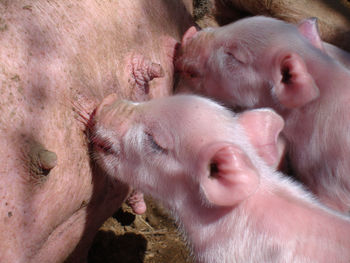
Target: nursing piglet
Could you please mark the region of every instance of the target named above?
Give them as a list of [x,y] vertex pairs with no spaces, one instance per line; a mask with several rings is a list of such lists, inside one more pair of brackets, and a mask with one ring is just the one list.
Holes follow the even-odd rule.
[[300,186],[274,170],[267,163],[278,157],[278,136],[283,126],[283,119],[271,110],[265,109],[248,111],[236,116],[231,112],[211,100],[192,95],[181,95],[158,99],[138,104],[117,99],[115,95],[109,95],[98,108],[92,120],[90,135],[96,160],[105,169],[108,174],[161,201],[172,213],[191,248],[197,262],[223,263],[228,262],[350,262],[350,220],[338,215],[319,204]]
[[[217,29],[205,29],[198,32],[192,27],[185,33],[175,64],[181,76],[181,87],[190,87],[191,91],[215,98],[232,107],[249,108],[271,107],[285,119],[285,126],[283,133],[289,144],[289,152],[292,168],[300,179],[327,205],[341,211],[350,211],[350,205],[350,71],[339,62],[327,55],[324,45],[318,34],[315,21],[305,20],[298,27],[272,18],[262,17],[251,17]],[[329,50],[327,45],[327,51],[336,56],[340,55],[334,50]],[[342,63],[346,64],[346,58]]]

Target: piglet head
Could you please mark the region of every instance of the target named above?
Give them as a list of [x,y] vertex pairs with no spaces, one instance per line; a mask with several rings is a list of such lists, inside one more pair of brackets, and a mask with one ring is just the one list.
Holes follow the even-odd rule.
[[[173,157],[173,140],[171,136],[171,129],[167,123],[172,121],[167,119],[171,111],[171,107],[167,108],[167,100],[162,99],[141,103],[136,103],[129,101],[118,99],[116,95],[110,95],[103,100],[101,104],[97,109],[93,118],[94,124],[92,127],[90,139],[93,147],[93,156],[97,162],[112,178],[114,177],[128,184],[134,188],[149,193],[155,190],[158,184],[163,185],[164,192],[167,192],[167,184],[171,181],[166,179],[169,174],[176,174],[177,164]],[[165,176],[157,177],[159,174]]]
[[93,115],[92,124],[89,131],[89,138],[92,144],[94,155],[96,159],[106,171],[112,174],[115,173],[115,170],[118,165],[119,161],[122,156],[121,152],[122,148],[122,138],[129,128],[130,123],[133,119],[135,108],[135,104],[129,101],[124,100],[120,100],[116,94],[112,94],[107,96],[96,109]]
[[[310,19],[302,22],[298,28],[293,25],[274,19],[260,16],[241,20],[229,25],[213,29],[205,29],[198,32],[193,28],[189,29],[184,35],[178,59],[175,64],[180,73],[179,91],[190,91],[214,98],[228,105],[245,109],[249,108],[274,107],[278,109],[291,109],[301,107],[314,100],[320,95],[313,77],[310,73],[304,54],[315,47],[322,50],[322,42],[319,37],[315,20]],[[307,41],[313,44],[308,45]]]
[[181,89],[184,86],[189,85],[193,88],[192,92],[203,93],[201,83],[202,80],[205,76],[207,68],[207,62],[209,57],[212,50],[211,42],[210,40],[213,36],[210,28],[205,30],[197,31],[196,27],[192,26],[185,33],[182,39],[181,44],[176,53],[174,63],[175,67],[175,71],[179,74],[182,81],[182,85],[180,85],[180,90],[176,90],[179,92],[183,92],[188,90]]

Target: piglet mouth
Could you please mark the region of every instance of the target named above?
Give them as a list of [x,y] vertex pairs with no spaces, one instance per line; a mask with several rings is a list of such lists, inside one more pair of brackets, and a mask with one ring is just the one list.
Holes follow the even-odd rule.
[[181,58],[179,57],[180,58],[175,58],[174,63],[174,69],[175,73],[181,73],[183,70],[183,64]]

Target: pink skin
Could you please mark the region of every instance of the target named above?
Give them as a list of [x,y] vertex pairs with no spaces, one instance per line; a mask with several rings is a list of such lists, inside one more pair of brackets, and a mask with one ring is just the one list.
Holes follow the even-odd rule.
[[138,191],[134,190],[128,198],[127,200],[127,204],[129,204],[133,210],[133,212],[137,214],[141,214],[145,213],[146,209],[146,205],[144,201],[143,193],[142,193]]
[[333,58],[339,62],[348,69],[350,69],[350,53],[347,52],[331,44],[324,42],[323,41],[323,46],[326,53]]
[[[135,188],[160,200],[171,212],[189,243],[197,262],[245,262],[350,262],[350,220],[328,209],[319,203],[299,185],[273,169],[267,162],[278,157],[278,136],[284,124],[281,117],[269,109],[252,110],[236,115],[211,100],[195,96],[179,95],[136,104],[130,101],[120,100],[113,94],[104,100],[98,108],[91,128],[94,154],[97,161],[110,176],[116,177]],[[256,153],[269,152],[261,157]]]
[[[32,263],[43,262],[86,262],[87,253],[94,236],[101,224],[118,209],[131,190],[128,186],[108,176],[91,162],[88,141],[84,132],[86,121],[93,110],[107,94],[118,93],[119,97],[137,100],[145,100],[168,95],[172,92],[173,64],[171,57],[169,37],[178,39],[192,23],[191,14],[192,0],[177,1],[149,0],[131,1],[127,0],[109,1],[84,0],[78,1],[39,0],[35,1],[5,0],[0,2],[0,102],[0,252],[0,262]],[[134,208],[138,212],[145,210],[140,197]]]
[[346,212],[350,210],[350,162],[346,161],[350,158],[350,143],[347,126],[350,122],[349,108],[350,94],[349,88],[350,72],[342,63],[346,65],[347,58],[340,63],[326,54],[328,52],[335,56],[340,55],[336,49],[331,49],[320,40],[317,30],[315,20],[305,20],[297,27],[272,18],[262,17],[255,17],[245,19],[220,28],[203,30],[198,32],[192,27],[185,33],[175,64],[181,76],[179,91],[190,91],[214,98],[234,108],[248,108],[271,107],[284,118],[286,123],[283,134],[289,145],[289,153],[292,166],[298,177],[327,205],[337,210]]
[[317,18],[309,18],[300,22],[298,26],[298,29],[300,33],[308,38],[308,39],[314,46],[328,54],[331,57],[339,62],[344,66],[349,69],[350,69],[350,54],[347,52],[333,45],[326,42],[323,42],[320,37],[318,29]]

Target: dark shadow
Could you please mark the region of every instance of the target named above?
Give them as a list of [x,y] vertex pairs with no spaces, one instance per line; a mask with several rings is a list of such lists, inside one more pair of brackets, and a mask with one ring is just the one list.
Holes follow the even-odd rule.
[[117,212],[113,215],[113,219],[114,218],[123,226],[127,226],[131,225],[134,221],[136,217],[134,214],[127,212],[123,211],[122,207],[121,209],[120,207]]
[[[330,42],[341,48],[347,50],[349,53],[350,49],[350,26],[345,32],[343,27],[340,29],[335,27],[331,29],[333,29],[335,34],[334,35],[328,42]],[[348,0],[346,4],[344,1],[322,0],[322,2],[337,13],[344,17],[347,21],[349,21],[350,15],[350,4]]]
[[127,233],[123,235],[117,235],[111,231],[104,231],[100,230],[95,237],[92,247],[89,251],[88,258],[88,263],[141,263],[144,261],[145,253],[147,246],[147,241],[142,235],[138,235],[133,233]]
[[341,15],[348,20],[349,20],[350,16],[350,4],[344,4],[346,3],[342,1],[326,0],[321,0],[324,4],[331,8],[336,12]]
[[193,3],[193,9],[194,7],[193,13],[193,17],[195,21],[196,21],[203,18],[206,14],[210,13],[211,5],[210,1],[208,0],[194,0]]
[[244,11],[243,10],[239,10],[229,1],[215,1],[215,8],[216,12],[215,12],[214,16],[219,25],[222,26],[228,24],[232,22],[248,16],[252,16],[252,14]]

